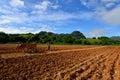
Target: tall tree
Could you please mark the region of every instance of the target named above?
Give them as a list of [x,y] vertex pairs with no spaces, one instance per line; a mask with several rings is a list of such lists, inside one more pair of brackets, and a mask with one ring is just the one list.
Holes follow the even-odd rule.
[[4,33],[5,32],[0,32],[0,43],[5,43],[9,42],[9,38],[8,34]]

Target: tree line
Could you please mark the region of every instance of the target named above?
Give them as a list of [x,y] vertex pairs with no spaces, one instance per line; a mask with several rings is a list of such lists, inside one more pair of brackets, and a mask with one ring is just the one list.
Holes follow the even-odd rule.
[[95,38],[97,37],[90,38],[86,38],[83,33],[82,33],[79,31],[73,31],[72,33],[68,34],[58,34],[51,32],[41,31],[41,32],[34,34],[30,33],[22,34],[7,34],[3,32],[0,32],[0,43],[19,43],[30,42],[34,42],[42,44],[46,44],[44,43],[49,42],[52,44],[73,44],[88,45],[119,45],[120,43],[120,41],[119,40],[115,40],[108,37],[103,36],[101,37]]

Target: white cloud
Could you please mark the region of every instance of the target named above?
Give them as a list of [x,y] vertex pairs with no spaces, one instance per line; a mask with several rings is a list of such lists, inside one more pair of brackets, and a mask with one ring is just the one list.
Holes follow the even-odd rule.
[[97,0],[80,0],[83,5],[89,8],[92,7],[98,6],[99,4]]
[[49,1],[44,1],[40,4],[35,5],[35,8],[43,11],[47,10],[47,9],[52,3]]
[[12,21],[8,20],[0,20],[0,25],[10,23]]
[[107,6],[108,8],[114,6],[116,4],[114,3],[110,3],[106,4],[106,8]]
[[17,27],[18,28],[10,27],[0,27],[0,31],[7,33],[27,33],[33,31],[33,28],[23,27],[19,27],[21,28]]
[[29,32],[34,31],[34,28],[24,27],[20,27],[20,31],[21,30],[25,33]]
[[107,32],[105,30],[101,29],[93,29],[93,30],[87,33],[85,33],[91,37],[98,37],[103,35]]
[[50,1],[45,1],[47,0],[44,1],[39,4],[37,4],[33,7],[36,9],[31,12],[34,14],[40,14],[44,13],[44,15],[46,10],[46,12],[50,9],[58,9],[59,5],[51,3]]
[[101,2],[105,3],[112,2],[116,2],[120,1],[120,0],[101,0]]
[[83,0],[80,0],[83,5],[86,6],[87,4],[87,2]]
[[51,32],[55,32],[54,29],[46,26],[42,27],[36,32],[44,31]]
[[11,0],[10,3],[11,6],[14,7],[24,7],[24,1],[20,0]]
[[53,5],[52,8],[54,9],[58,9],[59,5]]
[[50,25],[41,24],[41,27],[40,28],[36,28],[26,27],[17,27],[19,26],[15,27],[0,27],[0,32],[10,33],[14,34],[15,33],[29,33],[29,32],[33,33],[37,33],[41,31],[54,32],[55,32],[56,29],[49,26]]
[[60,12],[56,12],[56,13],[42,14],[35,16],[32,17],[32,19],[39,21],[61,21],[75,19],[84,19],[88,20],[88,19],[92,18],[93,14],[89,12],[85,12],[73,13]]
[[[10,15],[15,15],[23,13],[19,8],[15,8],[11,7],[8,5],[3,5],[1,6],[0,7],[0,13],[3,15],[7,15],[5,16]],[[1,15],[0,14],[0,16],[1,16]]]
[[108,11],[104,12],[101,16],[103,20],[109,24],[116,25],[120,25],[120,6],[117,6],[117,7],[110,11]]
[[96,19],[101,20],[101,21],[106,23],[110,25],[120,25],[120,5],[118,4],[120,1],[120,0],[103,0],[99,1],[99,5],[97,0],[88,0],[90,1],[86,0],[80,0],[83,5],[89,8],[91,8],[95,11],[90,12],[94,15],[95,20]]
[[19,14],[7,15],[2,15],[0,16],[1,20],[0,18],[0,24],[5,24],[14,22],[15,23],[22,23],[29,20],[29,18],[26,13],[17,13]]
[[1,27],[0,26],[0,31],[7,33],[19,33],[24,32],[19,30],[21,29],[17,29],[10,27],[5,27],[7,28]]
[[[31,26],[32,25],[34,26],[35,25],[42,22],[44,23],[48,23],[49,21],[60,22],[65,23],[66,25],[66,21],[74,20],[75,19],[80,20],[80,19],[84,20],[88,20],[96,17],[105,22],[109,24],[120,24],[120,15],[119,17],[120,11],[120,6],[118,6],[113,9],[108,11],[106,8],[107,6],[108,7],[114,6],[117,0],[102,0],[104,3],[104,5],[101,4],[103,3],[98,4],[97,0],[81,0],[81,3],[85,6],[93,9],[94,7],[94,11],[84,12],[77,12],[70,13],[62,11],[56,12],[55,8],[56,9],[60,8],[59,7],[58,3],[56,1],[56,4],[51,2],[47,0],[44,0],[40,3],[33,6],[35,7],[28,9],[27,7],[26,12],[25,11],[17,7],[24,7],[24,1],[22,0],[10,0],[10,5],[13,7],[9,7],[11,6],[4,4],[7,6],[5,7],[0,7],[0,13],[2,13],[2,15],[0,15],[0,25],[5,24],[11,23],[10,25],[14,26],[14,23],[16,27],[17,27],[15,23],[20,23],[25,26],[28,25],[27,23],[31,23],[29,25]],[[19,30],[23,30],[23,32],[32,31],[32,29],[24,27],[22,28],[16,28],[8,27],[6,28],[0,28],[0,30],[4,30],[3,31],[10,29],[13,33],[15,29],[15,32],[22,32]],[[54,29],[53,29],[48,26],[42,26],[42,27],[38,29],[39,30],[34,32],[45,31],[50,31],[54,32]],[[33,14],[28,13],[27,11],[31,11],[29,10],[33,9],[32,12]],[[94,32],[97,32],[97,30],[94,30]],[[92,35],[96,35],[94,34],[90,33]],[[33,22],[37,22],[38,23],[33,23]],[[100,29],[98,32],[100,33]],[[54,24],[57,25],[59,24]],[[7,30],[6,32],[8,32]],[[99,34],[95,34],[97,35]],[[102,33],[102,30],[101,31]]]
[[94,9],[99,7],[103,7],[108,8],[112,7],[116,5],[120,2],[120,0],[99,0],[101,1],[97,0],[80,0],[82,5],[84,5],[86,7]]
[[1,8],[0,9],[0,13],[5,14],[12,14],[13,12],[9,10]]
[[20,22],[20,19],[15,16],[16,17],[8,16],[2,16],[1,18],[3,19],[0,21],[12,22]]
[[108,8],[112,7],[116,5],[116,3],[120,2],[120,0],[101,0],[101,3],[105,5],[106,8]]
[[42,27],[38,27],[38,29],[33,31],[33,33],[39,33],[41,31],[51,32],[55,32],[56,28],[50,27],[49,25],[43,24],[41,22],[40,26]]

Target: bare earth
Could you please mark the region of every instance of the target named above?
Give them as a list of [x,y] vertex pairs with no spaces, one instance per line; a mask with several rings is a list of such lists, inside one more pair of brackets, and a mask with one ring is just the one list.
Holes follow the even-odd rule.
[[[16,52],[15,48],[16,48],[17,45],[5,44],[7,45],[0,44],[0,80],[120,80],[120,47],[118,46],[70,46],[72,45],[64,46],[52,46],[52,48],[50,52],[46,51],[46,45],[36,47],[38,48],[38,53],[28,53]],[[39,52],[42,51],[42,53]]]

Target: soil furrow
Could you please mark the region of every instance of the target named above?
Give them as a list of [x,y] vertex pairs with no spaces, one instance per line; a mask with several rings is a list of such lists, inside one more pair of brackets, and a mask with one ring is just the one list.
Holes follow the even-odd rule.
[[[68,70],[68,72],[66,69],[66,72],[62,72],[61,74],[59,72],[59,76],[60,75],[62,75],[58,77],[65,78],[65,80],[69,79],[70,77],[71,80],[75,78],[81,74],[86,71],[90,68],[90,65],[92,65],[96,63],[97,62],[101,63],[101,62],[105,60],[105,59],[102,58],[106,58],[104,57],[108,55],[103,54],[105,55],[100,55],[91,59],[87,61],[82,63],[82,64],[78,66]],[[110,50],[111,51],[107,51],[107,53],[112,51]],[[83,66],[83,67],[80,66],[84,65]],[[94,71],[95,70],[91,71],[94,72]]]
[[119,52],[116,59],[116,61],[114,63],[114,72],[113,79],[116,80],[120,80],[120,63],[119,65],[120,61],[120,57]]
[[[112,55],[107,59],[105,63],[106,68],[107,69],[103,70],[102,74],[103,72],[103,75],[107,75],[105,76],[103,76],[102,80],[113,80],[114,70],[114,64],[116,59],[116,55],[115,52],[117,51],[114,51]],[[116,50],[117,50],[117,49],[116,48]]]
[[105,61],[105,59],[101,59],[103,60],[96,62],[93,64],[91,64],[89,69],[84,72],[84,73],[77,77],[77,80],[86,80],[92,77],[97,69],[99,68],[99,65],[98,64],[104,61]]
[[110,70],[111,80],[114,80],[115,68],[115,64],[119,56],[117,55],[114,61],[113,62]]
[[[88,74],[87,71],[83,73],[82,76],[79,76],[77,77],[77,80],[86,80],[89,79],[89,80],[94,80],[95,79],[95,80],[99,80],[102,75],[102,73],[99,72],[101,66],[100,65],[103,64],[112,53],[111,54],[107,54],[105,57],[101,57],[101,59],[98,62],[97,61],[95,63],[91,65],[92,67],[94,64],[97,64],[94,66],[95,69],[91,70],[92,68],[89,68],[89,70],[88,71],[90,71]],[[103,66],[102,69],[103,69],[104,66],[102,65]],[[87,75],[84,75],[84,74],[87,74]],[[84,77],[82,77],[84,75]],[[113,51],[112,51],[113,52]],[[91,71],[90,70],[91,70]],[[96,74],[97,73],[97,74]]]
[[[19,55],[25,55],[24,53],[20,54],[16,53],[19,57],[14,58],[10,56],[15,54],[11,53],[9,55],[8,53],[8,57],[4,58],[1,56],[0,61],[0,80],[120,80],[120,47],[118,46],[96,46],[98,47],[92,46],[79,46],[75,47],[69,46],[65,47],[58,47],[53,46],[51,52],[46,52],[42,54],[34,53],[36,54],[32,53],[33,54],[27,53],[30,56],[22,56],[20,57]],[[7,53],[6,54],[2,53],[1,55],[3,55],[7,55]],[[3,47],[3,51],[5,52]],[[4,49],[8,51],[10,50]]]
[[[59,73],[57,77],[59,78],[59,80],[63,78],[66,78],[65,80],[70,77],[73,77],[74,76],[75,79],[76,73],[78,73],[81,74],[83,72],[87,70],[90,68],[90,66],[88,66],[94,63],[94,59],[90,59],[91,62],[90,62],[89,63],[86,61],[79,65],[77,65],[72,68]],[[96,58],[96,60],[99,60],[99,58]],[[82,66],[82,67],[81,66]],[[81,67],[81,68],[80,68]]]
[[105,64],[110,57],[113,56],[114,53],[116,49],[114,50],[110,53],[112,54],[106,53],[110,55],[106,56],[106,58],[107,59],[103,60],[104,61],[98,64],[99,68],[97,69],[92,77],[93,78],[88,79],[91,80],[95,80],[93,79],[98,80],[102,80],[102,79],[104,75],[103,74],[104,69],[105,70],[107,66]]

